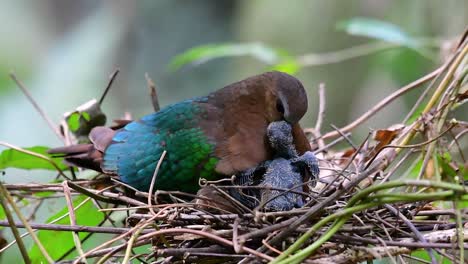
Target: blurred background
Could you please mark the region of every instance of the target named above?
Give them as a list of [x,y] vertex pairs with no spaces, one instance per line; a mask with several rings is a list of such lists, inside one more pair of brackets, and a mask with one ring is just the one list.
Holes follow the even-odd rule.
[[[440,64],[440,54],[436,46],[441,42],[453,39],[467,26],[468,2],[463,0],[443,1],[375,1],[371,0],[349,1],[295,1],[294,5],[284,1],[173,1],[44,1],[3,1],[0,15],[5,23],[0,23],[0,123],[0,140],[23,146],[36,145],[54,146],[61,143],[8,76],[9,71],[14,71],[52,120],[58,122],[64,113],[93,98],[99,98],[108,82],[109,75],[118,67],[121,71],[102,107],[110,119],[121,117],[126,110],[138,117],[152,111],[144,74],[148,73],[157,86],[162,106],[190,97],[203,95],[230,83],[267,70],[268,65],[249,56],[216,59],[195,65],[191,64],[171,71],[168,65],[175,56],[194,46],[217,43],[261,43],[267,46],[286,51],[292,56],[333,52],[364,44],[375,43],[374,39],[350,35],[336,27],[340,22],[357,17],[374,18],[394,24],[412,36],[434,40],[430,55],[424,56],[408,48],[398,48],[338,62],[303,67],[295,74],[305,84],[310,100],[309,114],[302,121],[305,127],[315,123],[317,108],[317,87],[322,81],[326,86],[326,122],[341,126],[355,118],[392,91],[420,77]],[[369,127],[387,126],[400,120],[420,90],[396,102],[385,111],[362,126],[362,131],[367,131]],[[332,129],[324,125],[324,130]]]
[[[286,67],[305,84],[311,106],[302,122],[305,127],[314,125],[318,106],[317,93],[319,82],[326,85],[326,112],[323,132],[331,130],[330,123],[340,127],[353,120],[391,92],[436,68],[443,60],[443,51],[467,26],[468,2],[463,0],[433,0],[397,1],[383,0],[321,1],[297,0],[293,2],[280,0],[236,1],[207,0],[199,1],[166,0],[154,1],[70,1],[44,0],[40,1],[2,1],[0,31],[0,140],[23,147],[40,145],[55,146],[62,144],[34,109],[7,74],[13,70],[54,122],[59,122],[64,112],[73,110],[90,99],[100,97],[112,72],[119,67],[120,73],[102,106],[109,119],[121,118],[127,110],[136,118],[153,111],[144,76],[147,72],[157,85],[161,106],[191,97],[203,95],[246,77],[263,72],[275,66]],[[349,23],[343,22],[358,17],[376,19],[393,24],[408,36],[420,40],[425,51],[417,51],[409,45],[384,46],[376,39],[353,33]],[[182,65],[173,62],[174,57],[197,45],[232,43],[231,49],[245,49],[247,44],[247,52],[228,51],[236,55],[251,53],[257,56],[235,56],[199,61]],[[402,120],[421,90],[415,90],[396,102],[360,127],[355,137],[365,135],[370,128],[386,127]],[[13,170],[7,172],[4,181],[39,181],[40,176],[27,171]],[[360,47],[365,47],[363,56],[354,56]],[[344,59],[348,53],[352,55],[350,59]]]

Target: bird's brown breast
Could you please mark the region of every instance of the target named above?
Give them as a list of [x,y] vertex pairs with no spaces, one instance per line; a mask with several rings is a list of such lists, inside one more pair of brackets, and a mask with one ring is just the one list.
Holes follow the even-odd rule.
[[[205,132],[215,143],[214,155],[220,159],[216,167],[216,172],[225,175],[231,175],[255,166],[264,161],[272,158],[274,153],[266,138],[266,132],[268,124],[275,121],[282,120],[282,113],[278,112],[276,107],[277,95],[272,87],[277,83],[268,75],[260,77],[250,78],[228,86],[210,95],[206,104],[208,108],[207,120],[200,123]],[[299,124],[293,124],[293,131],[294,143],[300,154],[311,149],[306,137]]]

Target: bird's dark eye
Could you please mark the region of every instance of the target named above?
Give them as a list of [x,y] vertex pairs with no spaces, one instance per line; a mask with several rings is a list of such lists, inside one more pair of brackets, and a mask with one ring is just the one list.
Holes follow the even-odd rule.
[[282,114],[284,114],[284,107],[281,101],[281,100],[278,99],[276,103],[276,105],[277,111],[281,113]]

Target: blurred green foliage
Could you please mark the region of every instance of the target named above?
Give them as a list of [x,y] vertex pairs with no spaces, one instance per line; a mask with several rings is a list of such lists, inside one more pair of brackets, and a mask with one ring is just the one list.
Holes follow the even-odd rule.
[[[341,21],[337,23],[336,28],[351,35],[362,36],[399,45],[394,48],[400,48],[382,58],[387,61],[384,64],[392,74],[401,84],[415,79],[415,76],[426,70],[418,65],[424,65],[425,57],[433,57],[427,49],[426,51],[427,41],[420,41],[404,31],[396,25],[386,22],[367,18],[353,18],[353,19]],[[220,44],[205,44],[191,48],[173,58],[169,64],[169,68],[173,71],[180,69],[182,66],[190,64],[195,65],[199,65],[217,58],[245,56],[250,56],[269,66],[266,70],[276,70],[286,72],[290,74],[295,74],[302,68],[308,65],[303,65],[288,51],[284,49],[275,49],[264,43],[224,43]]]
[[174,57],[169,64],[169,69],[174,71],[187,64],[201,64],[217,58],[245,56],[251,56],[266,64],[271,65],[276,63],[283,58],[288,56],[282,51],[273,48],[263,43],[222,43],[220,44],[209,44],[197,46],[189,49],[181,54]]
[[337,23],[336,28],[340,30],[344,31],[351,35],[363,36],[380,40],[405,46],[414,48],[418,48],[418,42],[414,38],[404,31],[399,27],[393,24],[375,19],[359,17],[348,20],[341,21]]

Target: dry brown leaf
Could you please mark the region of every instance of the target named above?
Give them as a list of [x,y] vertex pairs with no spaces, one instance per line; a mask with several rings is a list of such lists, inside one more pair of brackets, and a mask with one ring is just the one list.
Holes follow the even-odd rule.
[[386,129],[380,129],[374,132],[373,139],[377,141],[378,142],[376,146],[367,154],[366,160],[370,159],[380,151],[385,146],[390,144],[405,127],[403,124],[395,124]]

